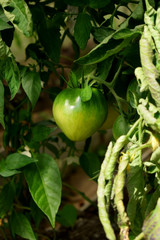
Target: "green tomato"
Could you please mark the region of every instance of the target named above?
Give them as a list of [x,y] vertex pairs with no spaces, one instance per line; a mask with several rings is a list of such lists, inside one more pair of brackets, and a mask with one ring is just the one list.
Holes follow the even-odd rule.
[[114,139],[116,140],[122,135],[126,135],[128,132],[130,128],[130,125],[128,121],[121,115],[119,115],[116,119],[113,125],[112,131]]
[[90,100],[83,102],[81,98],[81,93],[82,89],[78,88],[67,88],[60,92],[55,99],[53,106],[53,116],[55,121],[58,126],[70,140],[75,141],[81,141],[86,139],[92,135],[101,127],[107,116],[107,104],[104,96],[97,88],[92,88],[92,96]]

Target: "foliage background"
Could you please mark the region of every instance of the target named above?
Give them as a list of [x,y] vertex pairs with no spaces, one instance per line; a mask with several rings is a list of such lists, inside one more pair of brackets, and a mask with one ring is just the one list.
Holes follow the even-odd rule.
[[[159,232],[156,212],[159,208],[155,207],[159,197],[159,117],[160,113],[159,106],[160,99],[159,74],[159,1],[102,0],[98,2],[94,0],[65,0],[57,1],[47,0],[43,1],[37,0],[0,0],[0,109],[0,122],[3,128],[3,144],[4,154],[1,154],[0,169],[0,175],[2,179],[0,198],[0,217],[2,221],[1,228],[4,238],[14,239],[18,236],[28,239],[38,239],[39,225],[43,218],[47,220],[54,230],[56,220],[65,226],[73,226],[76,219],[76,212],[73,206],[65,205],[62,187],[64,183],[63,178],[67,162],[76,160],[88,175],[96,181],[99,175],[99,186],[98,197],[99,204],[106,203],[99,215],[105,231],[106,226],[111,228],[107,234],[108,238],[114,240],[115,236],[108,216],[109,210],[114,212],[113,220],[116,232],[120,232],[120,238],[127,237],[140,239],[144,237],[148,239],[154,233],[156,237]],[[35,112],[44,107],[44,101],[51,108],[56,95],[68,85],[84,87],[84,82],[90,86],[94,86],[102,90],[106,99],[131,127],[127,133],[121,133],[122,137],[117,141],[113,138],[105,156],[106,146],[103,141],[101,150],[95,152],[91,152],[92,137],[83,142],[81,149],[77,149],[77,143],[71,141],[63,133],[58,131],[53,118],[46,116],[48,112],[39,119],[34,118]],[[143,163],[143,149],[149,149],[153,152],[150,159]],[[156,209],[149,222],[142,223],[154,208]],[[136,81],[136,87],[126,93],[131,81]],[[62,155],[66,154],[66,161],[62,168],[60,167]],[[110,190],[101,196],[99,191],[104,190],[103,187]],[[114,158],[104,157],[110,155],[112,151]],[[145,231],[151,223],[150,232]],[[124,158],[120,155],[123,148]],[[151,226],[155,220],[157,226]],[[105,132],[101,131],[102,140]],[[127,198],[123,195],[125,190]],[[22,60],[22,55],[27,58]],[[85,198],[84,193],[79,193]],[[102,219],[103,213],[106,218]],[[71,45],[69,52],[67,48]]]

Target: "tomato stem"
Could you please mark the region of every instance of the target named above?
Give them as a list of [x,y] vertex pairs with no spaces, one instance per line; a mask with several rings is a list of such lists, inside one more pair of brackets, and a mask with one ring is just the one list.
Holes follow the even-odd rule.
[[113,80],[110,82],[110,86],[113,88],[114,88],[116,81],[121,70],[124,60],[124,58],[122,58],[120,62],[119,68],[118,69],[114,76]]
[[[94,80],[90,82],[89,86],[91,86],[95,83],[98,82],[105,85],[110,91],[115,98],[117,102],[118,107],[121,114],[121,115],[125,115],[123,114],[123,110],[122,107],[121,102],[125,102],[126,104],[126,102],[123,98],[119,97],[113,88],[114,85],[118,75],[118,71],[117,73],[113,80],[111,80],[113,81],[109,83],[97,77],[93,77],[94,79]],[[119,70],[120,72],[120,69]]]
[[68,86],[71,88],[73,88],[73,86],[71,86],[67,80],[62,76],[64,75],[60,75],[60,76],[64,81],[67,85]]

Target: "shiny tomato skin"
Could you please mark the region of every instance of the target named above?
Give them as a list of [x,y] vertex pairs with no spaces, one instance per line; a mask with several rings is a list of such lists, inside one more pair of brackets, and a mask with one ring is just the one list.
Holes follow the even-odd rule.
[[81,93],[82,89],[78,88],[67,88],[60,92],[57,96],[53,104],[53,115],[54,119],[58,126],[70,140],[75,141],[81,141],[86,139],[89,137],[101,127],[107,116],[107,104],[104,96],[97,88],[92,88],[92,96],[90,100],[85,102],[81,101]]

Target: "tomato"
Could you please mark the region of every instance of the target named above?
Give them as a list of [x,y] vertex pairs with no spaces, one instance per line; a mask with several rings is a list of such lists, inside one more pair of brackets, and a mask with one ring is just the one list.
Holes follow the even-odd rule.
[[81,98],[81,93],[82,89],[78,88],[67,88],[60,92],[55,99],[53,106],[53,115],[54,119],[58,126],[70,140],[75,141],[80,141],[84,140],[89,137],[101,127],[107,116],[107,103],[103,94],[97,88],[92,88],[92,96],[89,101],[83,102]]
[[119,115],[115,121],[113,125],[112,131],[114,139],[116,140],[122,135],[128,134],[127,133],[130,128],[130,125],[128,121],[123,117],[125,116]]

